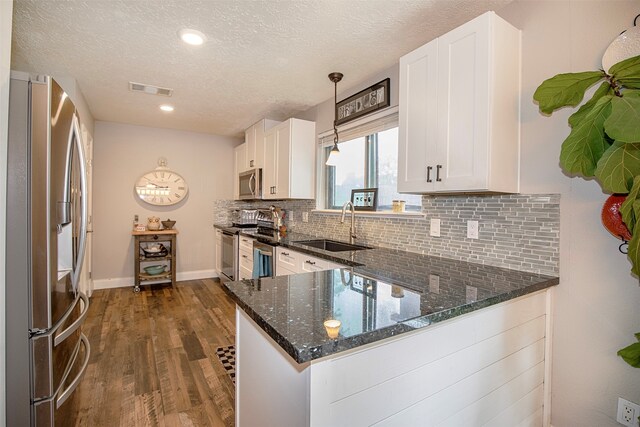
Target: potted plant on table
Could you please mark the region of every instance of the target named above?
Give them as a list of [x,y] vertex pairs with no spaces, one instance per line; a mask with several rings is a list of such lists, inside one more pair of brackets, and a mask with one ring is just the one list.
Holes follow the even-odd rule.
[[[536,90],[533,97],[543,113],[550,114],[557,109],[568,106],[575,107],[583,100],[586,91],[596,83],[601,82],[591,99],[583,105],[567,119],[572,130],[561,146],[560,165],[569,174],[586,178],[595,178],[605,192],[627,196],[620,208],[622,219],[632,236],[629,242],[628,255],[632,265],[631,272],[640,277],[640,55],[615,63],[607,72],[603,70],[560,74],[544,81]],[[629,364],[640,369],[640,333],[636,333],[637,342],[622,349],[617,353]]]

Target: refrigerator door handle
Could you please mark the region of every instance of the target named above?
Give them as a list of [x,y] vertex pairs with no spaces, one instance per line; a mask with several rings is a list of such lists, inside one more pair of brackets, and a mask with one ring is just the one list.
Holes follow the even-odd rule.
[[85,355],[82,368],[78,374],[73,380],[69,386],[60,394],[56,400],[56,408],[60,408],[60,407],[69,397],[75,390],[79,384],[87,368],[90,356],[90,345],[89,341],[85,335],[81,333],[80,338],[81,342],[85,347]]
[[81,217],[79,243],[77,256],[72,277],[72,286],[77,292],[84,257],[86,248],[88,221],[87,180],[85,158],[82,142],[78,119],[75,113],[72,120],[72,131],[78,153],[80,175],[81,197]]
[[[87,296],[83,293],[79,291],[79,298],[83,301],[84,305],[83,310],[78,318],[66,329],[55,337],[54,342],[54,346],[56,346],[67,338],[76,330],[77,330],[84,321],[88,313],[89,305],[89,300]],[[67,315],[61,320],[61,324],[65,321],[69,314],[73,312],[73,308],[78,301],[77,299],[71,310],[69,310]]]

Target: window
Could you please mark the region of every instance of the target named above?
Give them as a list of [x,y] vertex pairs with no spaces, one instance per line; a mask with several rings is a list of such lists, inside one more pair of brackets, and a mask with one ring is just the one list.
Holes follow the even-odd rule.
[[325,209],[341,209],[345,202],[349,201],[351,197],[351,190],[361,188],[378,188],[378,211],[391,211],[393,200],[406,200],[405,209],[411,211],[421,211],[421,196],[417,195],[401,194],[397,192],[398,136],[397,115],[390,125],[388,118],[386,125],[367,125],[353,131],[340,133],[341,142],[339,142],[340,155],[335,166],[328,166],[324,164],[328,157],[333,144],[332,135],[324,139],[321,144],[322,150],[323,185],[325,204]]

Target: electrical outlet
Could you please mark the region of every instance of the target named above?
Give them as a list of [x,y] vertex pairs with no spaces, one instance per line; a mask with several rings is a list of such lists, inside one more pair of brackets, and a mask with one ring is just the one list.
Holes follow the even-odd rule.
[[302,212],[302,222],[307,223],[308,223],[309,219],[309,213],[307,212]]
[[430,222],[430,236],[435,237],[440,237],[440,219],[431,219]]
[[640,417],[640,405],[634,403],[621,398],[618,399],[617,418],[617,422],[623,425],[631,427],[637,427],[639,424],[638,417]]
[[477,221],[467,221],[467,238],[474,239],[478,239],[479,237],[479,222]]
[[437,294],[439,294],[439,277],[438,275],[430,274],[429,277],[429,292]]

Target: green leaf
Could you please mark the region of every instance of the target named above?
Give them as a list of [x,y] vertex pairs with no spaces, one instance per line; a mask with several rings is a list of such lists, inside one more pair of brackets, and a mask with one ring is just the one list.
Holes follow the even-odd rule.
[[640,78],[631,78],[627,79],[624,79],[624,81],[620,81],[624,88],[636,89],[640,89]]
[[617,354],[622,357],[625,362],[634,367],[640,368],[640,342],[636,342],[618,351]]
[[640,96],[636,96],[634,92],[622,97],[613,97],[611,104],[611,113],[604,124],[605,131],[610,137],[617,141],[628,143],[640,142]]
[[[628,257],[632,264],[632,273],[636,275],[636,276],[640,276],[640,233],[634,233],[628,245]],[[638,212],[635,212],[637,218]]]
[[599,99],[581,122],[574,127],[569,135],[565,140],[562,145],[560,157],[560,165],[568,172],[574,174],[580,174],[586,177],[590,177],[594,175],[598,162],[609,145],[605,137],[603,125],[606,119],[611,112],[611,104],[612,96],[608,95]]
[[540,110],[544,113],[549,114],[560,107],[569,106],[576,106],[582,101],[585,91],[591,86],[604,77],[603,73],[599,71],[592,71],[590,72],[573,73],[559,74],[544,81],[536,90],[533,97],[539,104]]
[[622,81],[627,78],[635,78],[637,79],[640,74],[640,56],[635,56],[624,60],[617,63],[610,67],[608,74],[612,75],[617,80]]
[[633,143],[627,144],[623,142],[617,141],[606,150],[601,158],[598,162],[595,175],[604,190],[613,193],[628,193],[632,187],[635,175],[640,175],[640,143]]
[[633,236],[634,230],[636,222],[636,218],[633,207],[634,202],[637,201],[640,196],[640,176],[633,177],[634,178],[632,187],[624,202],[620,206],[620,211],[623,221]]
[[608,82],[603,82],[600,86],[596,91],[590,100],[581,106],[578,111],[571,115],[568,120],[571,127],[575,127],[588,114],[599,99],[608,94],[612,94],[613,92],[611,87]]
[[638,342],[639,341],[640,343],[640,332],[639,332],[635,334],[634,334]]

